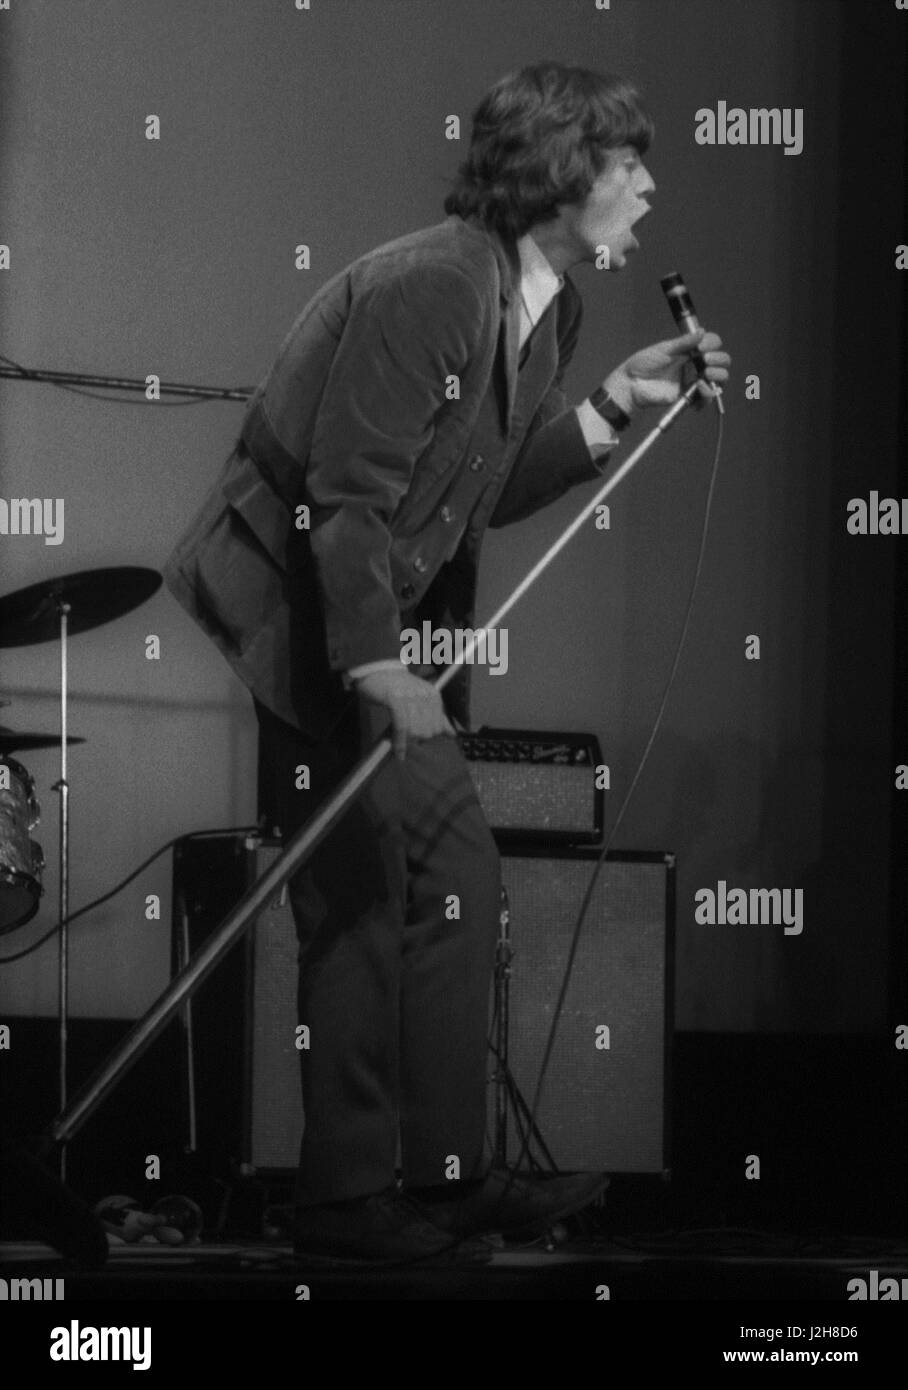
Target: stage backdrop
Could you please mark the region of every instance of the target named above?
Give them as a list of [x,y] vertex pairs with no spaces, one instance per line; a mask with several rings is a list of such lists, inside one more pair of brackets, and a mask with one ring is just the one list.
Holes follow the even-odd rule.
[[[875,1030],[884,1021],[893,542],[845,536],[845,502],[893,480],[898,278],[890,269],[901,228],[902,170],[887,167],[873,103],[897,122],[903,108],[885,68],[887,17],[876,16],[880,71],[855,99],[843,6],[780,0],[617,0],[606,10],[589,0],[339,0],[193,0],[76,0],[15,6],[3,14],[2,243],[8,244],[0,351],[27,365],[242,386],[257,382],[299,308],[326,278],[372,245],[440,219],[442,198],[466,143],[445,139],[447,116],[467,118],[485,87],[507,69],[545,57],[628,73],[642,83],[656,120],[654,213],[641,225],[642,248],[622,274],[579,269],[587,320],[567,385],[578,400],[630,351],[673,333],[657,281],[674,268],[686,274],[703,322],[721,332],[735,359],[722,458],[696,611],[666,719],[615,843],[678,853],[677,1024],[690,1029]],[[669,670],[694,570],[715,436],[713,413],[687,416],[613,499],[609,531],[585,530],[511,618],[507,677],[476,676],[475,721],[596,731],[612,773],[607,805],[614,817],[649,733]],[[72,754],[72,907],[98,895],[169,837],[197,828],[248,823],[255,811],[255,727],[245,693],[182,611],[163,591],[138,612],[71,642],[71,730],[89,740]],[[66,499],[64,542],[1,536],[4,591],[58,574],[117,563],[160,567],[183,524],[205,494],[239,426],[241,407],[110,404],[39,385],[0,382],[1,495]],[[166,982],[170,867],[165,857],[123,894],[72,929],[73,1010],[80,1015],[136,1015]],[[722,880],[730,886],[804,889],[804,931],[696,924],[693,894]],[[695,143],[695,112],[719,105],[801,109],[804,151]],[[571,515],[588,491],[486,541],[480,608],[486,615]],[[54,728],[57,655],[51,645],[2,652],[3,721],[21,728]],[[57,889],[54,755],[26,755],[43,803],[47,896],[36,922],[0,943],[8,954],[53,924]],[[3,1016],[53,1012],[55,955],[48,946],[0,975]],[[843,161],[842,101],[869,113],[862,163]],[[294,268],[294,247],[310,246],[310,269]],[[858,294],[873,337],[856,335]],[[161,897],[161,920],[145,915],[149,894]],[[160,638],[160,660],[146,659],[147,636]],[[759,400],[744,395],[748,375],[759,376]],[[145,138],[150,115],[160,118],[160,140]],[[759,661],[744,656],[749,636],[761,641]]]

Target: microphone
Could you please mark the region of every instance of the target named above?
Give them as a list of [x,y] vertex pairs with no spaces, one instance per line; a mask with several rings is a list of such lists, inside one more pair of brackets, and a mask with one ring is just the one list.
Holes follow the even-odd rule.
[[[692,299],[683,278],[679,272],[673,272],[661,278],[660,283],[675,321],[680,330],[686,334],[700,331],[700,326]],[[701,375],[705,370],[706,364],[699,350],[691,352],[691,360]]]
[[[660,283],[677,326],[685,334],[699,331],[701,327],[688,289],[680,273],[674,272],[661,278]],[[706,363],[700,351],[696,349],[690,353],[690,359],[701,378],[706,370]],[[705,388],[713,394],[721,411],[721,390],[712,383],[704,382]]]

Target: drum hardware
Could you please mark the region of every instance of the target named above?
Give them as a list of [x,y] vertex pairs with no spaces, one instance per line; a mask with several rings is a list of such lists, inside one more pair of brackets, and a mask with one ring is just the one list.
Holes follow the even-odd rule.
[[[35,794],[35,780],[24,766],[8,755],[23,749],[35,750],[58,747],[61,741],[59,735],[21,732],[0,724],[0,935],[30,922],[38,910],[43,892],[42,877],[46,862],[41,845],[30,838],[29,833],[40,821],[40,807]],[[84,738],[69,736],[68,743],[84,743]]]
[[[83,571],[37,583],[0,598],[0,647],[14,647],[56,640],[60,649],[60,776],[53,788],[60,796],[58,994],[59,1040],[59,1092],[61,1107],[66,1105],[69,979],[69,790],[67,757],[69,744],[79,741],[68,736],[68,637],[94,628],[127,613],[149,599],[163,583],[158,571],[137,567],[118,567]],[[27,795],[27,785],[16,793],[8,807],[10,854],[24,855],[21,825],[22,801]],[[11,865],[8,873],[20,875],[15,881],[20,888],[24,867]],[[60,1177],[65,1179],[65,1145],[60,1152]],[[36,904],[25,920],[38,911]]]
[[38,910],[42,890],[41,877],[45,863],[41,846],[30,838],[30,832],[40,822],[40,807],[35,794],[35,781],[24,766],[11,757],[0,755],[0,935],[29,922]]

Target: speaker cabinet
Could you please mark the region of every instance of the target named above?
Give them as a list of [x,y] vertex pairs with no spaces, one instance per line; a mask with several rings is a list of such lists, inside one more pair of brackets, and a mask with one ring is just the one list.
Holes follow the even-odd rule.
[[[661,1172],[668,1168],[668,1092],[673,968],[674,860],[669,854],[611,853],[598,872],[587,909],[536,1117],[540,1133],[560,1169],[635,1173]],[[593,850],[562,854],[505,854],[501,873],[509,901],[511,946],[509,1068],[527,1104],[531,1105],[575,925],[599,855]],[[516,1158],[519,1147],[509,1124],[509,1158]]]
[[[674,905],[674,860],[669,854],[611,853],[598,873],[586,916],[537,1116],[539,1130],[560,1169],[640,1173],[662,1172],[668,1165],[667,1111]],[[297,941],[289,903],[283,895],[267,906],[249,936],[200,991],[195,1043],[200,1128],[215,1128],[244,1163],[265,1171],[296,1169],[303,1122],[296,1036]],[[599,854],[594,849],[503,853],[502,878],[509,897],[511,941],[509,1059],[511,1072],[528,1105],[531,1101],[576,919]],[[223,841],[182,845],[178,875],[192,922],[191,947],[195,950],[235,899],[280,853],[277,844],[226,836]],[[519,1151],[510,1123],[510,1159]],[[205,900],[217,897],[217,911]],[[494,1099],[490,1085],[490,1126]]]
[[[253,947],[250,932],[233,946],[209,977],[199,986],[173,1026],[180,1033],[183,1052],[181,1098],[189,1116],[188,1139],[218,1168],[224,1170],[240,1158],[243,1146],[243,1097],[248,1064],[249,966]],[[175,846],[173,861],[173,913],[171,947],[171,971],[197,952],[244,893],[247,870],[247,851],[244,836],[230,834],[181,839]]]
[[[233,1162],[265,1169],[296,1169],[302,1124],[298,1056],[295,1046],[297,969],[295,928],[285,893],[267,905],[257,921],[196,992],[191,1002],[189,1042],[193,1127],[200,1150],[225,1169]],[[279,853],[279,845],[253,836],[223,835],[179,841],[174,853],[174,905],[172,969],[176,970],[180,956],[195,954],[243,894]]]

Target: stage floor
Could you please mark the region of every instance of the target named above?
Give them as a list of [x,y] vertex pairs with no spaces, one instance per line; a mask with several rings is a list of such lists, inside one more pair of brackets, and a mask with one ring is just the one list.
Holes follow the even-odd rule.
[[908,1241],[850,1238],[811,1245],[803,1239],[766,1233],[716,1230],[560,1246],[556,1249],[505,1247],[496,1250],[489,1265],[444,1267],[416,1264],[381,1267],[329,1267],[295,1255],[288,1244],[242,1241],[207,1241],[188,1247],[165,1247],[154,1241],[111,1245],[106,1265],[96,1270],[76,1269],[47,1246],[34,1242],[0,1242],[0,1279],[63,1279],[65,1301],[151,1300],[172,1302],[226,1300],[286,1301],[292,1299],[367,1300],[691,1300],[850,1300],[849,1281],[863,1279],[870,1297],[879,1299],[895,1286],[881,1284],[884,1279],[898,1280],[902,1299],[908,1296]]

